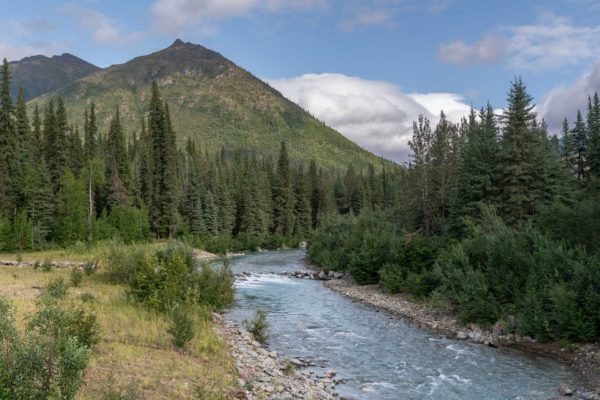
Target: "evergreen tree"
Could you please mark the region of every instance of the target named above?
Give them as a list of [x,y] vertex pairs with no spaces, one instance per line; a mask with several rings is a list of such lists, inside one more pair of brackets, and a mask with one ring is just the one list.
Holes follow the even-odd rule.
[[0,211],[6,215],[14,215],[16,212],[14,194],[14,186],[12,181],[13,169],[15,157],[15,131],[14,112],[12,100],[10,93],[10,73],[8,63],[4,58],[0,80]]
[[578,111],[574,127],[571,132],[572,145],[573,149],[573,153],[574,169],[576,177],[577,187],[582,188],[585,182],[587,174],[587,147],[588,145],[587,130],[580,111]]
[[219,226],[218,221],[218,208],[215,202],[215,198],[210,190],[207,191],[204,197],[203,208],[203,212],[204,232],[207,237],[212,237],[217,235]]
[[295,198],[294,205],[294,235],[299,238],[304,239],[308,238],[311,230],[312,222],[311,208],[309,194],[309,185],[308,178],[304,173],[302,166],[300,166],[296,174],[294,181],[294,194]]
[[127,205],[129,201],[128,184],[127,179],[129,176],[129,165],[125,145],[125,139],[121,125],[118,106],[110,125],[107,140],[107,154],[108,158],[106,162],[108,185],[108,201],[111,206],[120,205]]
[[588,162],[590,169],[590,173],[596,177],[600,177],[600,101],[597,91],[592,98],[588,98],[587,128],[589,136]]
[[291,174],[289,161],[286,146],[282,141],[277,166],[276,174],[273,181],[273,231],[276,235],[287,236],[291,235],[293,231],[293,189],[291,179]]
[[26,168],[25,179],[25,196],[27,207],[27,211],[32,224],[31,235],[31,239],[32,247],[37,249],[42,248],[48,243],[53,223],[54,211],[53,189],[51,179],[46,165],[43,159],[33,167],[29,166]]
[[87,212],[87,204],[86,187],[84,181],[75,177],[69,169],[66,169],[61,180],[59,196],[59,200],[57,208],[57,219],[56,236],[61,244],[66,245],[74,243],[78,241],[85,241],[88,235]]
[[84,151],[86,159],[90,160],[96,157],[97,155],[96,143],[98,130],[97,125],[95,111],[95,105],[93,101],[90,107],[89,114],[87,110],[85,111],[84,120],[84,138],[85,142]]
[[34,106],[32,125],[32,131],[29,140],[29,162],[32,164],[36,164],[40,162],[42,158],[43,150],[42,125],[39,109],[37,103]]
[[474,119],[470,119],[469,126],[469,135],[463,153],[458,184],[458,192],[456,208],[453,214],[457,218],[473,215],[477,210],[477,203],[494,204],[497,192],[495,183],[496,179],[496,170],[498,163],[499,146],[498,141],[498,130],[494,113],[492,106],[488,103],[487,107],[480,111],[479,123]]
[[431,182],[431,150],[433,139],[433,135],[430,126],[429,120],[422,115],[419,115],[418,121],[413,123],[413,135],[412,140],[408,143],[413,153],[412,154],[413,161],[412,168],[416,176],[418,194],[417,199],[417,208],[416,213],[418,216],[420,228],[427,234],[431,234],[436,230],[435,219],[435,208],[432,197]]
[[502,120],[504,124],[502,132],[499,174],[499,186],[501,198],[501,210],[506,220],[511,224],[515,224],[527,218],[533,214],[535,203],[542,196],[535,189],[535,170],[536,148],[539,138],[534,128],[536,115],[533,111],[532,98],[527,92],[526,87],[521,78],[517,78],[511,85],[507,99],[508,105],[502,116]]
[[15,113],[15,142],[14,155],[11,184],[13,185],[15,197],[15,205],[18,209],[24,206],[24,190],[25,168],[29,160],[30,142],[31,128],[29,122],[23,89],[19,88]]

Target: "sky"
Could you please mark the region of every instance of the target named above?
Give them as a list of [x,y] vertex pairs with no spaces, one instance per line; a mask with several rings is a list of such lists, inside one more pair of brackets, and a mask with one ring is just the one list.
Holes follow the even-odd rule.
[[506,0],[502,1],[460,0],[77,0],[1,1],[0,30],[0,56],[12,60],[35,54],[53,55],[68,52],[102,67],[121,63],[168,46],[177,38],[211,48],[263,79],[318,118],[369,150],[397,161],[408,161],[412,122],[421,113],[435,122],[441,110],[456,122],[473,107],[479,108],[490,102],[495,109],[502,109],[511,80],[518,76],[523,78],[535,100],[537,113],[547,121],[552,131],[558,131],[563,117],[572,119],[578,108],[585,109],[588,95],[600,90],[600,0]]

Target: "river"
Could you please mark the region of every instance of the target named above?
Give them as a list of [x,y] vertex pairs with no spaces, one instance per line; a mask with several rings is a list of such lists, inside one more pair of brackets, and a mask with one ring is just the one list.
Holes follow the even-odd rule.
[[295,279],[278,274],[303,268],[304,251],[298,250],[252,254],[232,260],[233,273],[247,272],[251,275],[236,281],[236,298],[234,306],[226,313],[227,318],[240,322],[251,318],[258,307],[268,310],[269,334],[268,349],[277,351],[283,358],[309,358],[316,364],[308,368],[319,374],[334,369],[343,382],[336,387],[341,396],[351,399],[397,400],[402,399],[524,399],[546,399],[555,395],[561,381],[576,387],[582,382],[574,370],[554,360],[509,349],[497,349],[451,339],[416,327],[387,313],[353,301],[324,287],[321,281]]

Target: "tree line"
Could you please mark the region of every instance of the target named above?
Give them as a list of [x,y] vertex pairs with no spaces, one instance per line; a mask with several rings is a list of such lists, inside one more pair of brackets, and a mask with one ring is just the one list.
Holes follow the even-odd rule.
[[141,120],[140,131],[127,134],[122,127],[119,107],[115,108],[107,133],[99,131],[95,106],[92,102],[85,110],[83,127],[69,125],[68,111],[60,98],[50,100],[42,110],[36,104],[30,116],[21,90],[14,105],[10,95],[10,73],[6,61],[1,71],[0,94],[0,250],[20,251],[117,238],[127,243],[155,238],[182,238],[217,251],[293,245],[307,238],[325,216],[341,212],[359,213],[361,209],[385,207],[395,201],[393,187],[400,179],[404,169],[382,162],[382,166],[371,166],[367,171],[323,169],[313,161],[307,164],[290,159],[284,141],[278,155],[260,154],[241,148],[224,148],[214,155],[204,151],[201,144],[189,139],[181,145],[173,128],[168,105],[162,98],[157,84],[152,85],[148,110]]
[[538,117],[524,83],[520,78],[512,82],[507,99],[507,107],[497,116],[491,105],[472,112],[458,124],[450,122],[443,113],[435,127],[422,115],[414,122],[411,146],[412,158],[398,187],[397,201],[392,207],[362,214],[357,218],[331,218],[319,228],[311,240],[309,252],[312,261],[327,269],[348,269],[359,283],[381,283],[390,292],[404,292],[459,313],[464,322],[501,323],[508,329],[547,340],[594,340],[600,336],[600,266],[599,260],[600,212],[600,103],[597,94],[589,98],[587,113],[579,112],[573,124],[565,120],[561,138],[549,134],[545,122]]

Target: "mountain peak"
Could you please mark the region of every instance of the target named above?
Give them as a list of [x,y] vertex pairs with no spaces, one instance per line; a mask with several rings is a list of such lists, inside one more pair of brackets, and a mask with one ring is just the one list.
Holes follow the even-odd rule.
[[181,46],[186,44],[181,40],[182,39],[177,38],[172,44],[170,47],[176,47]]

